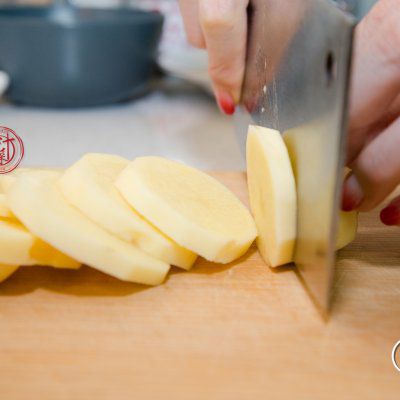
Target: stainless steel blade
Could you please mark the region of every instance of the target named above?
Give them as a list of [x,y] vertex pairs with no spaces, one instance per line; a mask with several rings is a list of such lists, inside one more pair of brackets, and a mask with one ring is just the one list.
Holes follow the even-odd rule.
[[290,151],[296,177],[298,200],[298,237],[295,254],[295,261],[299,274],[312,297],[322,311],[327,312],[329,308],[334,265],[334,254],[339,194],[341,188],[349,75],[354,21],[352,17],[339,9],[330,0],[253,0],[249,13],[249,41],[241,108],[236,119],[238,140],[244,148],[249,123],[277,129],[282,132]]

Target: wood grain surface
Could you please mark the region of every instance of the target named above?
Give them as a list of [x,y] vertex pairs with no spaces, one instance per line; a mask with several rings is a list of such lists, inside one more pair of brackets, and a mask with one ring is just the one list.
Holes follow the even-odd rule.
[[[86,267],[77,272],[35,267],[25,267],[0,286],[0,398],[5,400],[108,399],[220,400],[287,399],[307,400],[340,399],[400,399],[400,373],[395,370],[391,361],[391,348],[400,338],[400,229],[381,227],[375,213],[361,216],[361,225],[357,241],[339,253],[333,309],[329,321],[323,321],[306,294],[291,267],[272,271],[265,266],[254,248],[238,262],[226,266],[216,265],[200,260],[190,273],[174,270],[164,285],[152,288],[122,282]],[[246,202],[245,176],[241,174],[220,173],[215,175],[232,189]]]

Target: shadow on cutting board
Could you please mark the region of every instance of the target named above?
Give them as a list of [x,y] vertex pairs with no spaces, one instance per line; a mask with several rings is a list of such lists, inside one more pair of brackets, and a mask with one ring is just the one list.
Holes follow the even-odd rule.
[[[22,267],[8,279],[0,285],[0,296],[16,296],[29,293],[39,289],[44,289],[53,292],[76,296],[101,296],[118,297],[131,295],[146,290],[151,289],[153,287],[122,281],[91,268],[83,265],[78,271],[36,266],[28,267]],[[256,252],[256,248],[252,247],[244,256],[232,263],[226,265],[211,263],[201,258],[200,257],[190,272],[175,267],[172,267],[165,282],[167,282],[170,276],[181,274],[201,274],[210,275],[226,271],[254,256]]]
[[338,260],[352,260],[361,263],[365,266],[377,266],[399,268],[400,248],[400,236],[398,230],[400,228],[387,228],[386,226],[384,235],[380,235],[379,232],[374,231],[366,232],[366,231],[358,233],[356,241],[347,248],[338,253]]
[[[218,273],[226,271],[233,268],[238,265],[247,263],[248,261],[252,259],[257,251],[257,250],[254,244],[242,257],[235,261],[228,264],[219,264],[210,262],[200,257],[198,259],[193,267],[189,273],[194,274],[200,274],[209,275]],[[177,268],[173,268],[171,272],[172,274],[183,273],[185,272]]]
[[47,267],[32,266],[34,267],[22,267],[11,277],[1,284],[0,289],[0,296],[16,296],[29,293],[39,289],[44,289],[53,292],[77,296],[114,296],[118,297],[130,295],[143,291],[152,287],[122,281],[102,273],[89,267],[83,266],[78,271],[72,270],[58,269]]

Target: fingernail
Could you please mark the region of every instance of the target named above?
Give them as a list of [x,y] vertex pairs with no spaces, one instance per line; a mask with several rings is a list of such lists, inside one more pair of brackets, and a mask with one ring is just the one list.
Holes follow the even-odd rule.
[[233,99],[228,93],[222,92],[217,94],[217,101],[221,111],[228,115],[233,115],[235,112],[235,104]]
[[244,106],[249,113],[251,114],[256,111],[257,106],[257,102],[255,98],[248,98],[250,99],[246,99],[244,103]]
[[364,196],[363,191],[355,175],[351,174],[346,180],[344,184],[342,202],[342,210],[348,212],[356,209],[360,205],[362,201]]
[[400,208],[395,205],[391,205],[381,211],[380,216],[381,221],[386,225],[391,226],[400,225]]

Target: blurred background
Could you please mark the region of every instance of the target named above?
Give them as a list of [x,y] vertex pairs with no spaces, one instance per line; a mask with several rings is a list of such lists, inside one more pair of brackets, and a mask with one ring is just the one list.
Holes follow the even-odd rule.
[[[23,137],[26,149],[24,165],[37,166],[68,165],[87,152],[103,152],[114,153],[130,158],[145,154],[160,155],[188,163],[203,169],[240,170],[244,169],[244,161],[236,143],[231,119],[220,114],[213,98],[207,74],[207,56],[205,51],[194,49],[187,43],[177,0],[76,0],[51,2],[47,0],[0,0],[0,87],[5,93],[0,102],[0,125],[10,127]],[[373,0],[337,0],[340,5],[360,18],[374,4]],[[152,13],[136,15],[132,9],[146,10]],[[99,13],[84,11],[80,8],[95,8]]]

